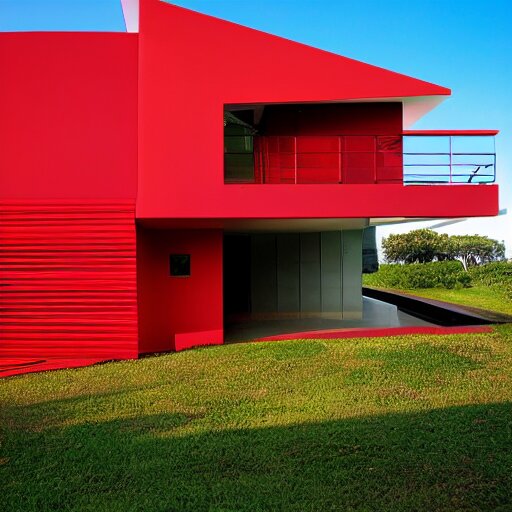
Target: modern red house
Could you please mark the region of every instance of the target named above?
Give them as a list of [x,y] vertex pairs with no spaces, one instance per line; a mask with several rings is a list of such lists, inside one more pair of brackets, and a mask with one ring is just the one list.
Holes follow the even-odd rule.
[[142,353],[184,349],[191,346],[223,343],[225,323],[231,320],[278,318],[359,318],[362,313],[361,277],[363,229],[392,219],[491,216],[499,213],[494,151],[477,149],[477,143],[492,141],[496,131],[410,131],[409,126],[451,94],[449,89],[155,0],[126,1],[124,6],[129,27],[139,23],[136,33],[1,33],[0,40],[0,356],[7,357],[98,359],[135,358]]

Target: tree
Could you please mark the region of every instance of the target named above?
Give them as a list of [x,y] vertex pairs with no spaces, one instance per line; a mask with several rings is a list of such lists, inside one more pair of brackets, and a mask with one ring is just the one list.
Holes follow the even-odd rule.
[[455,235],[450,237],[451,255],[462,262],[465,270],[467,271],[469,267],[495,261],[503,260],[505,256],[505,247],[504,243],[481,235]]
[[393,234],[388,237],[383,239],[382,244],[385,256],[386,262],[405,263],[425,263],[433,261],[435,259],[448,259],[446,255],[448,235],[441,235],[429,229],[419,229],[403,234]]
[[445,234],[440,234],[428,229],[422,229],[403,234],[393,234],[383,239],[382,244],[386,261],[397,263],[426,263],[436,260],[440,261],[457,259],[461,261],[466,271],[471,266],[504,259],[505,247],[503,243],[481,235],[461,235],[449,236]]

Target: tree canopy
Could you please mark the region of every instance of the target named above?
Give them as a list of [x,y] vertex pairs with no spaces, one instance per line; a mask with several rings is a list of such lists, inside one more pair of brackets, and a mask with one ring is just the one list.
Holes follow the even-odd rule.
[[457,260],[461,261],[466,270],[471,266],[504,259],[505,247],[503,243],[483,235],[453,235],[441,234],[429,229],[419,229],[403,234],[392,234],[382,240],[382,245],[386,261],[397,263],[425,263],[434,261]]
[[485,236],[477,235],[455,235],[450,237],[451,255],[452,257],[460,260],[466,270],[471,266],[478,265],[495,261],[503,260],[505,256],[505,247],[504,243],[489,238]]

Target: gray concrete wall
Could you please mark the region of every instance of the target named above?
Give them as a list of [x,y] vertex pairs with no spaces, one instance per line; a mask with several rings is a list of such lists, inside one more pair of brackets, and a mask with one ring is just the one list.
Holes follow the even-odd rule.
[[254,314],[269,313],[311,315],[320,315],[325,317],[357,319],[362,317],[362,297],[361,286],[362,264],[362,230],[314,233],[301,233],[251,234],[251,309]]
[[343,315],[343,319],[358,319],[362,318],[362,246],[363,230],[350,230],[342,232],[342,237],[343,241],[342,246],[342,293]]

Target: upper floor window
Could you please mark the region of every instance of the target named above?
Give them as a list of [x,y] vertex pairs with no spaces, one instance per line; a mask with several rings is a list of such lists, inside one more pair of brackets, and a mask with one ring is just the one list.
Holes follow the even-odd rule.
[[255,170],[254,163],[254,135],[256,131],[249,123],[243,120],[244,115],[242,110],[242,113],[234,112],[236,113],[224,112],[224,172],[225,182],[248,183],[253,183]]
[[393,183],[402,183],[402,149],[401,145],[402,109],[399,103],[375,103],[369,104],[328,103],[324,104],[245,105],[226,105],[224,113],[224,183],[285,184]]

